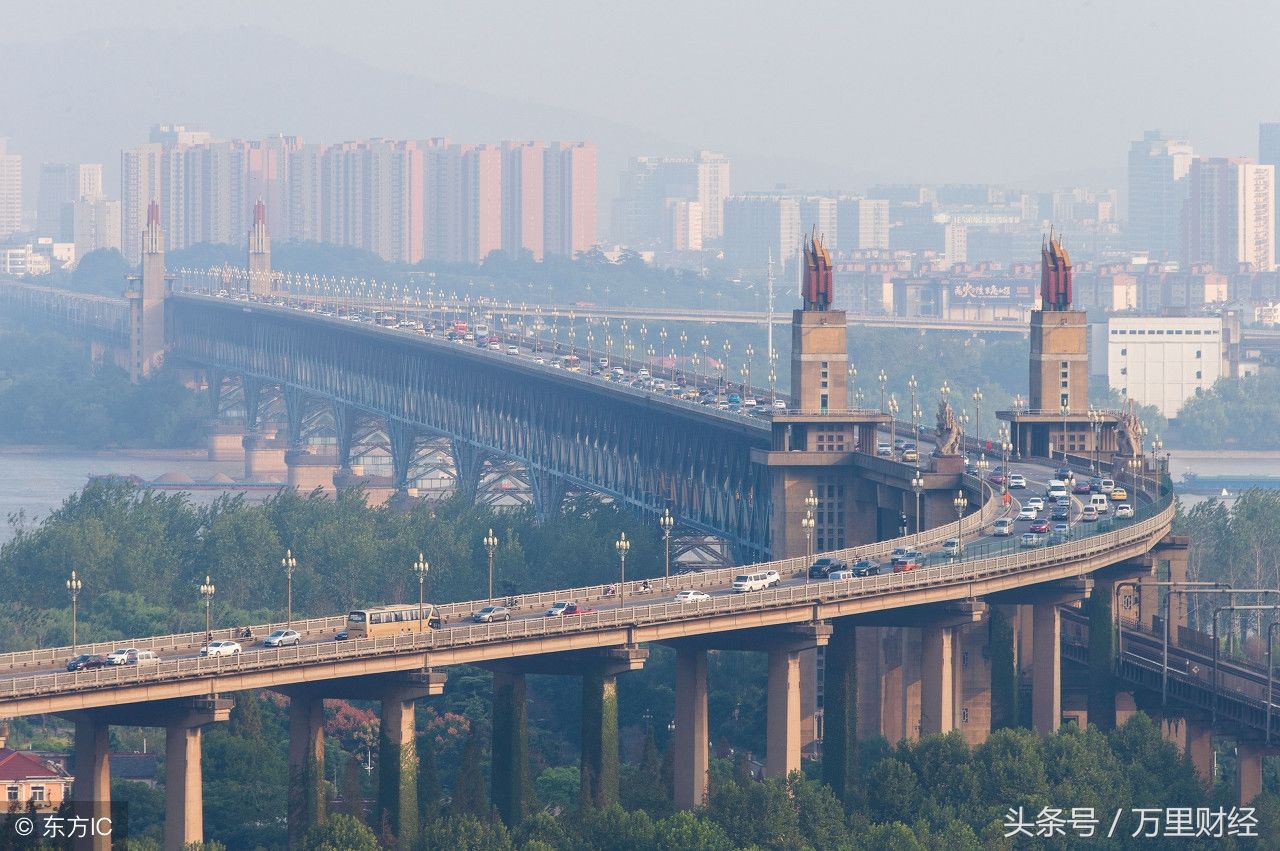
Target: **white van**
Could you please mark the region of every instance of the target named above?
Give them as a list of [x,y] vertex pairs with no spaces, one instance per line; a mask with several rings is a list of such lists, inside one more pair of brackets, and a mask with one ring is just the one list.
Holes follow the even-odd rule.
[[1110,510],[1110,500],[1105,494],[1091,494],[1089,501],[1089,505],[1096,509],[1099,515],[1107,514]]
[[991,533],[995,536],[1005,537],[1012,536],[1014,528],[1014,521],[1010,518],[1006,517],[999,518],[993,523]]
[[736,592],[746,592],[766,589],[780,583],[780,577],[776,570],[764,570],[736,575],[731,588]]
[[1049,480],[1047,494],[1048,500],[1056,502],[1069,500],[1069,496],[1066,483],[1060,480]]
[[1114,490],[1115,486],[1114,480],[1105,478],[1101,480],[1099,487],[1101,492],[1105,494],[1109,494]]

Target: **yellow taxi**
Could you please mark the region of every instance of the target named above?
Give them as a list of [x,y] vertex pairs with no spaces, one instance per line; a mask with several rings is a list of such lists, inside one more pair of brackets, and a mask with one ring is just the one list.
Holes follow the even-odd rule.
[[1113,488],[1110,494],[1110,499],[1114,502],[1121,502],[1128,499],[1128,495],[1126,489],[1118,486]]

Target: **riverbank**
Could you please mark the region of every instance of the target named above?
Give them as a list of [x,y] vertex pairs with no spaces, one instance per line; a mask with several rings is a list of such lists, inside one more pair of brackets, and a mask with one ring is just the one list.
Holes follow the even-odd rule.
[[186,461],[195,461],[207,459],[207,448],[118,448],[90,450],[68,445],[17,444],[9,445],[0,443],[0,455],[39,455],[46,456],[77,455],[89,457],[126,457],[159,460]]

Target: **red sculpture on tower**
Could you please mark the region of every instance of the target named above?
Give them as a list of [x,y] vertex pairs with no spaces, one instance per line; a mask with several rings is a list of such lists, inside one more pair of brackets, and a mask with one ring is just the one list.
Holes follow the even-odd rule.
[[1051,230],[1047,243],[1042,244],[1042,273],[1041,288],[1042,310],[1070,310],[1072,294],[1072,268],[1068,254]]
[[830,255],[817,233],[815,227],[803,249],[805,265],[803,273],[802,292],[803,309],[807,311],[813,310],[822,311],[828,310],[832,303],[832,268]]

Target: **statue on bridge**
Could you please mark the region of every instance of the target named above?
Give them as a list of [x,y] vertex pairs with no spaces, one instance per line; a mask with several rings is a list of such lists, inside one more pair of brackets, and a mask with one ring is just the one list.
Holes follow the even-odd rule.
[[1128,457],[1137,457],[1143,455],[1143,441],[1145,430],[1130,401],[1128,408],[1120,416],[1116,432],[1117,448],[1116,455]]
[[960,447],[961,433],[959,424],[950,403],[944,400],[939,402],[936,423],[937,437],[935,455],[944,456],[953,456],[961,454]]

